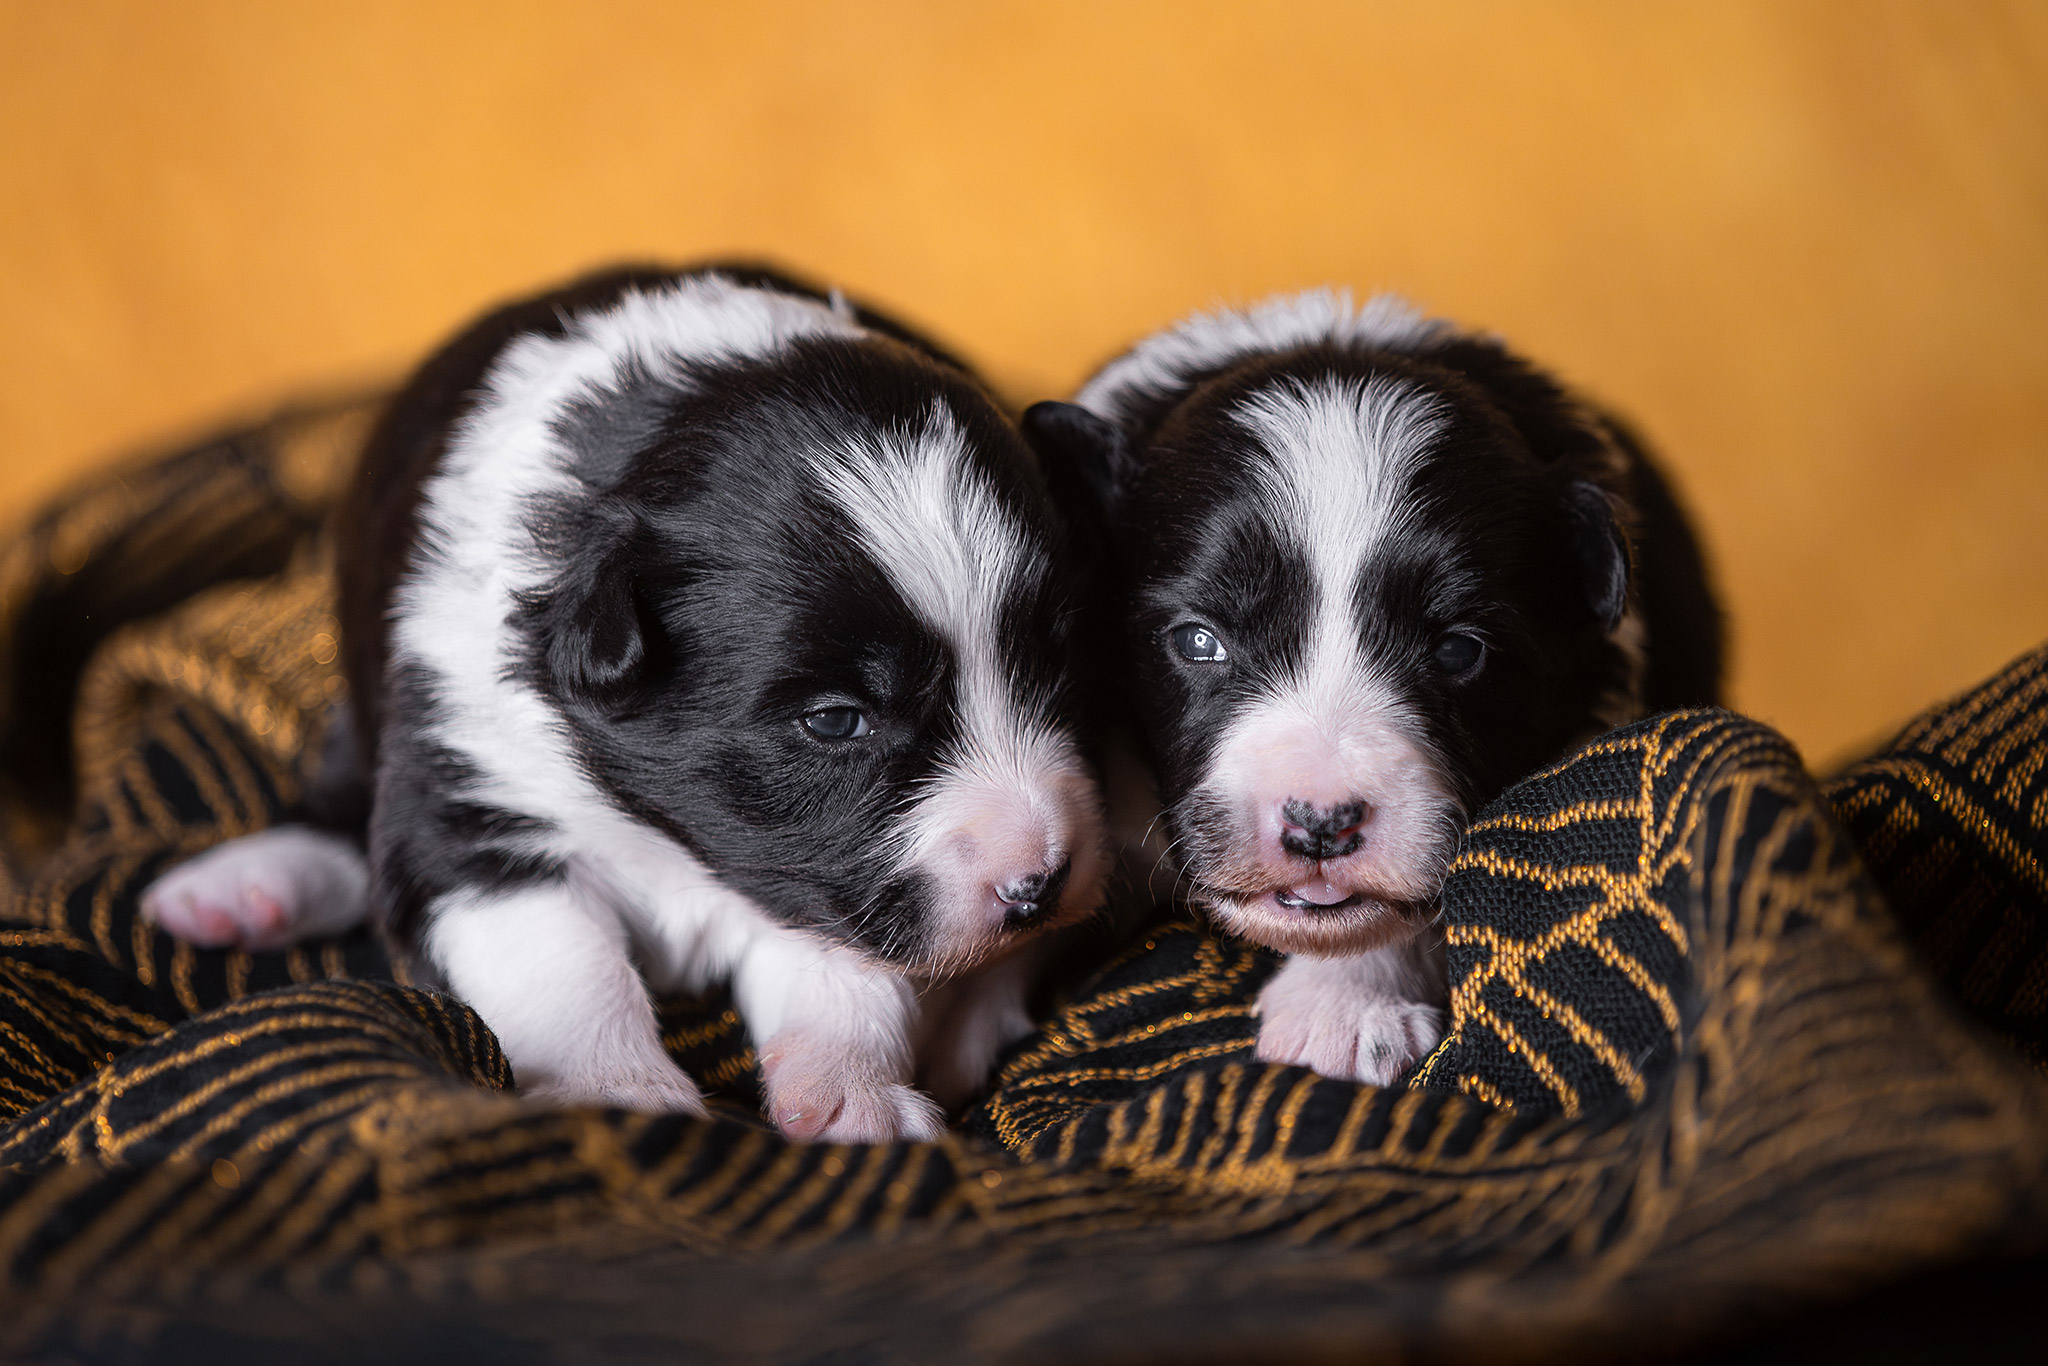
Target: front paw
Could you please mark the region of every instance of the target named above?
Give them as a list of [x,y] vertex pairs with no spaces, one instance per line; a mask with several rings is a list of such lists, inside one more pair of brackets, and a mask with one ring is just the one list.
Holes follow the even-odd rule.
[[1443,1011],[1426,1003],[1373,995],[1336,995],[1326,992],[1274,991],[1283,984],[1277,978],[1260,997],[1260,1026],[1255,1055],[1262,1061],[1308,1067],[1323,1076],[1386,1086],[1435,1047],[1445,1033]]
[[550,1078],[522,1090],[523,1095],[553,1108],[597,1106],[647,1113],[680,1113],[703,1117],[709,1113],[699,1088],[688,1074],[673,1066],[633,1073],[602,1073],[567,1075]]
[[780,1044],[763,1055],[767,1112],[784,1135],[799,1142],[865,1143],[937,1140],[944,1132],[943,1114],[934,1100],[908,1085],[878,1076],[860,1060],[841,1053],[806,1053],[800,1045]]

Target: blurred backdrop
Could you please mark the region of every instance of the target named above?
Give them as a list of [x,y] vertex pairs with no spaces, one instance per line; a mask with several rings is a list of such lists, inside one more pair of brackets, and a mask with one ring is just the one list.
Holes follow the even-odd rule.
[[293,394],[391,377],[479,306],[613,258],[760,253],[876,296],[966,350],[1020,401],[1061,394],[1132,336],[1201,306],[1324,282],[1401,290],[1431,310],[1494,330],[1639,421],[1668,457],[1702,523],[1734,614],[1736,704],[1779,725],[1824,763],[2048,634],[2048,4],[1826,0],[1574,3],[961,3],[257,3],[0,0],[0,519],[10,522],[80,472]]

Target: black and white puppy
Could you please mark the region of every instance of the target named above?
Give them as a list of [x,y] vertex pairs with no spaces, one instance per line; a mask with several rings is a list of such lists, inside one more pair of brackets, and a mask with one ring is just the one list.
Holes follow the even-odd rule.
[[1652,710],[1715,702],[1721,665],[1720,619],[1695,541],[1667,488],[1631,437],[1494,341],[1422,317],[1391,296],[1354,310],[1347,296],[1323,290],[1193,319],[1147,339],[1100,371],[1070,404],[1038,404],[1025,426],[1052,464],[1064,463],[1070,498],[1097,506],[1138,732],[1154,769],[1172,851],[1194,899],[1228,930],[1291,955],[1260,996],[1259,1057],[1384,1085],[1439,1041],[1445,992],[1439,937],[1426,928],[1463,818],[1518,778],[1602,731]]
[[297,826],[237,840],[167,873],[145,898],[158,922],[194,940],[261,947],[352,923],[372,905],[398,949],[475,1008],[499,1038],[524,1090],[558,1101],[699,1112],[699,1087],[664,1054],[649,993],[728,980],[762,1058],[769,1115],[790,1136],[860,1142],[935,1136],[941,1113],[916,1080],[954,1100],[981,1083],[998,1049],[1027,1030],[1028,936],[1094,911],[1108,856],[1070,682],[1074,601],[1045,484],[1021,435],[961,365],[892,321],[762,270],[618,271],[497,311],[452,341],[410,381],[371,442],[339,534],[344,658],[371,796],[367,866],[350,840]]

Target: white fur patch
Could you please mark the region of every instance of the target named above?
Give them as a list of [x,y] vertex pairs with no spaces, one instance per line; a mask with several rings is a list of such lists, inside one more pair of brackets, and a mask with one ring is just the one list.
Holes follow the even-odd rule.
[[1045,573],[1044,556],[1030,545],[973,463],[953,413],[941,404],[935,405],[922,432],[893,434],[826,455],[819,463],[818,477],[854,524],[861,541],[923,622],[962,652],[961,665],[969,680],[967,691],[991,705],[990,710],[1015,714],[996,648],[996,631],[1002,603],[1020,585]]
[[697,1084],[666,1055],[648,992],[629,954],[626,930],[610,908],[578,895],[570,885],[552,884],[503,893],[461,892],[442,899],[426,924],[424,949],[443,972],[450,988],[485,1020],[502,1045],[522,1091],[558,1104],[600,1104],[640,1110],[704,1113]]
[[982,958],[1001,944],[1004,907],[994,891],[1020,877],[1049,873],[1072,859],[1068,898],[1086,899],[1100,873],[1099,805],[1093,782],[1068,735],[1043,721],[1041,700],[1016,696],[999,644],[1003,603],[1046,572],[1042,553],[1030,544],[973,464],[953,413],[935,405],[923,429],[849,447],[819,461],[818,478],[918,618],[949,645],[957,665],[960,736],[895,837],[899,867],[922,871],[939,891],[931,970],[950,970]]
[[1307,553],[1318,592],[1317,631],[1356,640],[1353,591],[1361,569],[1382,543],[1400,533],[1411,507],[1407,494],[1414,475],[1445,423],[1437,400],[1392,377],[1380,376],[1364,382],[1329,379],[1294,383],[1253,394],[1234,415],[1257,440],[1265,458],[1256,468],[1266,514],[1277,532]]
[[1425,318],[1401,297],[1380,293],[1358,308],[1347,291],[1324,288],[1274,297],[1249,307],[1194,314],[1177,325],[1147,337],[1093,376],[1076,396],[1075,403],[1113,422],[1126,421],[1135,409],[1186,389],[1193,377],[1222,368],[1237,359],[1324,342],[1349,344],[1395,351],[1417,348],[1447,335],[1449,325]]
[[1029,992],[1058,948],[1061,936],[1055,932],[1026,942],[1012,953],[973,972],[927,988],[923,998],[924,1031],[919,1050],[918,1084],[950,1110],[964,1103],[985,1088],[996,1057],[1004,1048],[1030,1034],[1035,1026],[1028,1009]]

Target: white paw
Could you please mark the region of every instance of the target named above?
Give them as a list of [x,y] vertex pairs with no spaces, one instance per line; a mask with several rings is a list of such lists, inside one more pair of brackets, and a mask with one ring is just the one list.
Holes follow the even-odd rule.
[[302,827],[280,826],[226,842],[179,865],[159,877],[140,897],[140,913],[173,935],[202,947],[265,951],[350,928],[367,918],[370,874],[363,853],[348,839]]
[[1261,994],[1259,1005],[1260,1025],[1255,1055],[1262,1061],[1304,1066],[1328,1077],[1385,1086],[1436,1047],[1445,1032],[1443,1011],[1426,1003],[1366,993],[1340,994],[1325,990],[1305,989],[1278,977]]
[[776,1039],[763,1057],[767,1112],[784,1135],[801,1142],[862,1143],[937,1140],[944,1132],[943,1114],[935,1100],[904,1083],[889,1080],[841,1051],[806,1052],[799,1042]]
[[522,1094],[553,1108],[599,1106],[648,1113],[683,1113],[701,1117],[709,1113],[696,1081],[680,1069],[669,1065],[661,1069],[628,1074],[598,1074],[555,1077],[521,1090]]

